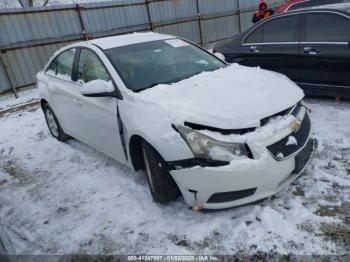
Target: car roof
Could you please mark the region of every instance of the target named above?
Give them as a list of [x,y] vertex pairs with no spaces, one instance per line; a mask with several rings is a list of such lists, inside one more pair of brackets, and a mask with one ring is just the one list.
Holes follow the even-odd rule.
[[115,36],[99,38],[97,39],[86,41],[89,43],[97,46],[104,50],[122,46],[124,46],[141,43],[162,40],[176,38],[173,36],[151,32],[144,32],[142,33],[135,33]]
[[337,10],[344,11],[348,13],[350,13],[350,2],[345,2],[347,3],[337,3],[325,5],[320,6],[316,6],[309,8],[312,9],[326,9]]
[[350,14],[350,3],[348,2],[344,3],[337,3],[325,5],[321,5],[317,6],[303,8],[288,12],[289,13],[301,12],[310,11],[337,11],[344,12],[348,14]]

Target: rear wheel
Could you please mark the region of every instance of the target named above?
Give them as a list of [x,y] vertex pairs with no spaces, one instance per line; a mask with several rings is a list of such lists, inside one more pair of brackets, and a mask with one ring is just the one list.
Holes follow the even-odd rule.
[[160,155],[151,145],[146,142],[142,142],[142,150],[144,162],[145,172],[146,172],[149,186],[153,198],[156,202],[163,203],[167,203],[175,199],[181,194],[174,180],[169,172],[167,163],[163,159]]
[[43,107],[43,109],[46,121],[51,134],[52,134],[53,138],[54,136],[57,140],[61,141],[65,141],[69,139],[70,137],[64,133],[53,111],[49,105],[47,104],[46,103]]

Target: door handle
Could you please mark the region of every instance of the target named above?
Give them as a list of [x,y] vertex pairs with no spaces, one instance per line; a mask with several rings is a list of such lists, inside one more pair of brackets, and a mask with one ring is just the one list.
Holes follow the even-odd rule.
[[72,100],[74,101],[73,102],[78,105],[82,105],[84,103],[82,101],[76,98]]
[[305,54],[314,55],[318,55],[320,52],[318,49],[310,47],[306,47],[304,48],[304,52]]
[[256,46],[251,46],[250,48],[251,52],[259,53],[261,50]]

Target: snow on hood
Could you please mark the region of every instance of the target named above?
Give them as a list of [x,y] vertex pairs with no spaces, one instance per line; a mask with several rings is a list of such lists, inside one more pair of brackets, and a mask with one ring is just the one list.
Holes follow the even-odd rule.
[[224,129],[238,129],[243,128],[256,127],[260,125],[260,120],[280,112],[294,105],[304,97],[303,91],[295,84],[284,75],[261,69],[242,66],[234,64],[212,72],[205,72],[174,84],[168,85],[162,84],[137,94],[139,100],[157,107],[167,113],[168,117],[171,117],[175,124],[180,124],[186,121],[194,123]]

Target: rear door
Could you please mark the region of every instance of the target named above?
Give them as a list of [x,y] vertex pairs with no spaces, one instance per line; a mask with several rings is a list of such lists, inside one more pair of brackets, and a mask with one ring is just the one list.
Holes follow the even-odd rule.
[[301,76],[300,81],[307,93],[313,94],[336,95],[343,95],[344,92],[350,91],[350,48],[349,44],[350,38],[350,19],[344,15],[332,12],[328,13],[324,12],[318,13],[307,13],[303,16],[302,41],[300,46],[301,66]]
[[76,137],[79,124],[77,121],[79,118],[79,102],[76,98],[80,93],[79,87],[72,80],[73,67],[74,63],[74,59],[77,53],[77,49],[75,48],[64,51],[56,57],[50,65],[46,72],[46,74],[50,76],[49,86],[50,98],[51,98],[50,105],[53,109],[64,131],[70,135]]
[[294,81],[299,81],[299,59],[298,61],[299,40],[300,34],[299,25],[300,15],[287,15],[287,16],[270,19],[263,23],[246,37],[243,41],[242,48],[242,56],[239,64],[250,66],[259,66],[262,68],[278,72],[286,75]]

